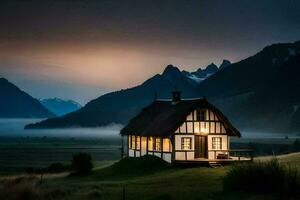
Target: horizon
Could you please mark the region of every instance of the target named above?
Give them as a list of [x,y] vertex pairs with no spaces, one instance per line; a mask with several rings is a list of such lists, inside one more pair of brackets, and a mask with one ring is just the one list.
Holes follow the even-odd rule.
[[172,64],[182,70],[193,71],[213,63],[219,66],[223,59],[236,62],[253,55],[266,46],[276,43],[294,42],[299,40],[300,30],[300,3],[292,0],[286,1],[248,1],[229,3],[216,0],[212,1],[191,1],[187,2],[173,1],[151,1],[147,2],[131,1],[133,6],[117,1],[76,1],[72,2],[64,1],[55,2],[51,1],[27,1],[23,2],[13,1],[4,1],[0,3],[0,19],[3,27],[0,33],[0,75],[7,79],[37,99],[57,97],[71,99],[76,101],[83,105],[89,101],[106,93],[135,86],[156,74],[161,73],[167,64]]

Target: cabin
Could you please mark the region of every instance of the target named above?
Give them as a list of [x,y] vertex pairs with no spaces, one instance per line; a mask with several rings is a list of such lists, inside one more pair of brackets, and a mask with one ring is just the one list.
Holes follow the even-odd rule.
[[181,99],[181,92],[173,92],[171,100],[159,99],[155,100],[152,104],[146,107],[121,130],[121,135],[127,139],[127,155],[130,157],[139,157],[145,155],[153,155],[161,158],[169,163],[192,162],[226,162],[246,160],[251,159],[236,154],[232,156],[232,151],[230,148],[230,137],[241,137],[241,133],[233,126],[220,110],[208,102],[205,98],[189,99]]

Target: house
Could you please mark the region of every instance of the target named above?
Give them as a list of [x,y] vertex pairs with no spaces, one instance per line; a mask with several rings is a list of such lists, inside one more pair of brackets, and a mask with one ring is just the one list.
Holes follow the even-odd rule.
[[181,99],[181,92],[173,92],[172,100],[156,100],[150,105],[142,110],[137,116],[130,120],[129,124],[122,129],[120,133],[127,138],[127,153],[129,157],[139,157],[145,155],[155,155],[170,163],[175,162],[197,162],[224,161],[247,160],[246,158],[239,156],[234,157],[230,155],[230,137],[241,137],[240,133],[219,110],[204,98],[192,99]]

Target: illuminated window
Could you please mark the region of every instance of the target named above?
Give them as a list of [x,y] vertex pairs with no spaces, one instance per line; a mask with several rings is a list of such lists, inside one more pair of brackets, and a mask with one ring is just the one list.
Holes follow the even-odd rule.
[[148,149],[149,151],[153,151],[153,139],[154,138],[150,137],[148,139]]
[[128,144],[130,149],[132,149],[132,145],[131,138],[133,136],[129,135],[128,138]]
[[199,121],[205,121],[206,119],[205,110],[201,109],[202,110],[199,109],[197,110],[196,111],[196,120]]
[[157,151],[160,151],[161,149],[161,139],[159,138],[155,138],[155,144],[154,148],[156,148],[153,150]]
[[170,152],[171,150],[170,140],[168,138],[164,138],[163,141],[163,151],[166,152]]
[[136,136],[136,149],[140,149],[140,136]]
[[135,149],[135,136],[131,136],[131,148],[134,149]]
[[222,149],[222,138],[220,137],[213,137],[212,140],[212,149],[214,150],[218,150]]
[[182,138],[181,139],[181,149],[184,150],[191,150],[191,138],[189,137],[184,137]]

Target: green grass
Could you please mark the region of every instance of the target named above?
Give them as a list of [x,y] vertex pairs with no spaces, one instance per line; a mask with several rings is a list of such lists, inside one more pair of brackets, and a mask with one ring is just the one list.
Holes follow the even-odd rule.
[[[172,167],[165,163],[159,159],[153,158],[148,159],[144,158],[139,159],[131,158],[127,158],[119,162],[114,162],[98,163],[91,174],[85,177],[69,177],[67,173],[45,175],[42,186],[52,191],[59,189],[64,191],[62,196],[57,197],[57,199],[72,200],[98,199],[96,200],[107,199],[118,200],[122,199],[123,187],[125,187],[125,193],[126,199],[133,200],[143,199],[147,200],[156,199],[167,199],[178,200],[182,199],[186,200],[191,199],[199,200],[204,199],[267,199],[273,199],[280,198],[275,195],[265,195],[249,194],[242,192],[236,192],[224,193],[222,187],[222,182],[223,178],[231,167],[231,166],[216,168],[199,167],[187,168]],[[297,164],[300,160],[300,153],[296,153],[277,157],[280,162],[291,164]],[[268,160],[269,156],[264,158],[257,158],[261,160]]]

